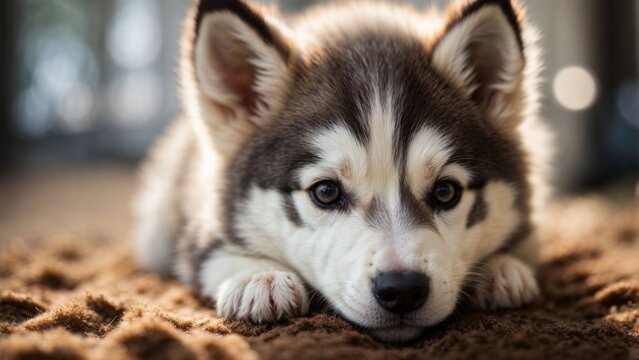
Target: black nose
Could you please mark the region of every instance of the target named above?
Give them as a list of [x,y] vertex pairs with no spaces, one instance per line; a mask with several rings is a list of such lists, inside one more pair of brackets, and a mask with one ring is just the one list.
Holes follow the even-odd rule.
[[399,273],[401,272],[385,272],[379,274],[374,278],[373,285],[373,290],[375,298],[380,305],[387,310],[394,313],[406,313],[420,308],[425,302],[428,296],[429,290],[429,283],[428,279],[423,273],[413,272]]

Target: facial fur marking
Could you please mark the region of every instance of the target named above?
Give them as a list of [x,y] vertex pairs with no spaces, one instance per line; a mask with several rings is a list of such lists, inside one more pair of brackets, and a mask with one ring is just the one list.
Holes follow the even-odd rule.
[[408,219],[411,225],[418,227],[434,227],[433,213],[427,208],[422,200],[414,196],[414,195],[406,184],[402,184],[400,188],[404,214]]
[[486,184],[486,180],[477,178],[476,177],[472,177],[468,183],[467,188],[470,190],[476,190],[478,191],[482,189]]
[[[472,251],[465,255],[472,257],[471,263],[479,261],[493,254],[501,252],[503,248],[513,236],[520,238],[519,234],[525,234],[526,222],[524,214],[517,206],[517,189],[510,184],[502,181],[489,181],[483,189],[476,194],[482,194],[483,199],[486,203],[486,218],[471,227],[466,227],[467,237],[467,241],[476,243],[467,249]],[[468,213],[472,212],[471,208]]]
[[[370,139],[367,146],[368,154],[368,158],[367,171],[369,172],[368,181],[373,188],[390,196],[397,196],[399,188],[399,171],[394,154],[395,115],[392,94],[392,89],[385,89],[385,95],[375,86],[369,115],[370,131]],[[398,204],[391,203],[392,208]],[[390,202],[391,199],[384,199]]]
[[296,207],[291,193],[283,194],[283,203],[284,211],[288,219],[292,222],[299,227],[304,224]]
[[387,208],[383,202],[378,196],[374,196],[367,208],[365,212],[365,217],[368,224],[379,231],[390,231],[389,227],[392,226],[392,222],[391,215]]
[[425,125],[418,133],[414,135],[408,149],[405,168],[406,176],[406,180],[415,197],[420,197],[425,189],[429,189],[436,181],[442,169],[447,163],[452,154],[454,149],[449,138],[436,129]]
[[344,178],[348,179],[352,177],[353,175],[353,170],[351,165],[349,161],[345,160],[343,160],[340,164],[339,171],[340,169],[340,175]]
[[487,216],[487,204],[484,198],[483,192],[479,189],[476,194],[475,200],[467,218],[466,225],[467,228],[470,228],[475,225],[484,220]]
[[352,176],[361,174],[365,171],[367,151],[364,147],[352,134],[347,126],[336,125],[331,128],[319,130],[310,137],[310,148],[317,153],[316,155],[317,161],[313,163],[305,164],[310,166],[302,167],[298,174],[302,188],[308,188],[322,178],[330,177],[334,177],[341,174],[346,179],[350,181],[355,181]]

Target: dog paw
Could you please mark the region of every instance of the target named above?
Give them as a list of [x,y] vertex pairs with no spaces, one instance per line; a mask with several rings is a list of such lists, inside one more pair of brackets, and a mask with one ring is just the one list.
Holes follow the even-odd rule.
[[265,271],[246,275],[239,275],[227,280],[220,285],[216,300],[217,314],[227,320],[246,320],[258,323],[269,322],[304,315],[308,310],[308,299],[303,284],[296,274],[283,271]]
[[476,290],[476,297],[478,305],[482,308],[493,310],[503,308],[512,308],[521,306],[532,302],[539,294],[539,288],[533,270],[524,262],[510,255],[496,255],[487,260],[483,267],[482,273],[486,276],[478,284]]

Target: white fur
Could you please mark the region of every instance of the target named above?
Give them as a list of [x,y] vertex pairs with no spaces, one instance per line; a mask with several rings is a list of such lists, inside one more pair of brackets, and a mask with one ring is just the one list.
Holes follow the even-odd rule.
[[[134,212],[137,223],[134,234],[135,240],[135,254],[137,263],[144,269],[165,274],[171,273],[172,255],[172,249],[171,244],[175,236],[178,219],[178,213],[176,209],[178,205],[178,195],[175,190],[179,177],[180,163],[183,162],[188,142],[191,138],[187,122],[179,121],[172,126],[172,136],[165,137],[151,154],[151,160],[142,173],[141,182],[141,191],[137,194],[134,204]],[[162,149],[162,154],[158,154],[158,149]]]
[[475,300],[479,306],[485,309],[493,310],[501,308],[509,308],[518,307],[529,303],[539,296],[539,290],[534,273],[530,266],[512,255],[506,254],[491,257],[483,266],[479,273],[488,278],[488,281],[480,281],[475,291]]
[[219,252],[214,254],[203,263],[200,279],[202,286],[202,293],[216,299],[218,316],[228,319],[237,319],[250,320],[256,322],[273,321],[287,317],[303,315],[308,311],[308,298],[300,278],[280,263],[265,259],[232,254],[224,252]]

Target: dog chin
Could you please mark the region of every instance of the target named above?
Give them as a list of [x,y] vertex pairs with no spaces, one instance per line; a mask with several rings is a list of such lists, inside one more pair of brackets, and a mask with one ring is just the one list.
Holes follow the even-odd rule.
[[373,337],[379,340],[391,343],[405,343],[414,340],[422,334],[424,328],[405,324],[400,324],[398,325],[391,326],[380,328],[370,329],[369,332]]

